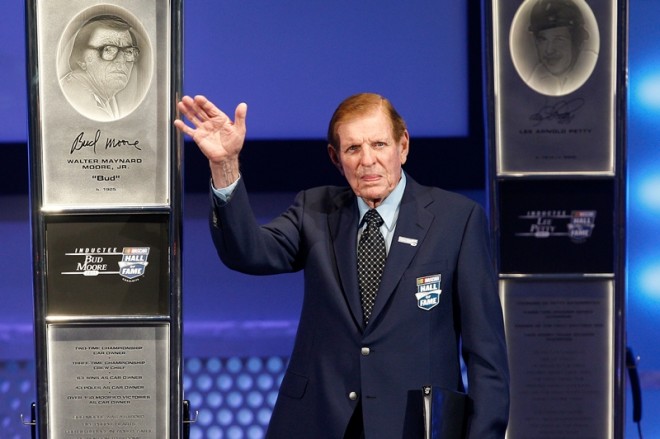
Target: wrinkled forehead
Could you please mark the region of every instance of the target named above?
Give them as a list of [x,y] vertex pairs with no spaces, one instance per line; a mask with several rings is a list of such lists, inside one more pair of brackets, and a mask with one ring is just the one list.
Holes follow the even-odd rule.
[[127,29],[116,29],[102,23],[94,23],[89,26],[95,26],[91,32],[88,44],[96,47],[104,45],[108,45],[127,46],[132,45],[132,39],[130,33]]
[[341,144],[367,140],[380,140],[384,141],[393,137],[393,127],[390,119],[384,111],[378,108],[376,108],[370,111],[354,115],[350,117],[338,124],[336,130]]

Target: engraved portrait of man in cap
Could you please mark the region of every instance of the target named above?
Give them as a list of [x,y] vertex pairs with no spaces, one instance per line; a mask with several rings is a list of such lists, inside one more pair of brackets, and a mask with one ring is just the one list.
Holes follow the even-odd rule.
[[599,34],[597,25],[591,10],[584,0],[526,0],[518,10],[512,25],[510,37],[510,48],[515,67],[520,76],[530,88],[542,94],[552,96],[560,96],[568,94],[580,88],[589,78],[596,64],[599,48]]

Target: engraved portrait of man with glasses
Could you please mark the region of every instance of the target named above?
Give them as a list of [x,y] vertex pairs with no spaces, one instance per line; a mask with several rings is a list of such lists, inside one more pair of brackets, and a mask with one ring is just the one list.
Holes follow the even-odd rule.
[[76,34],[68,61],[69,70],[60,80],[61,88],[70,103],[82,114],[94,120],[103,121],[112,121],[123,117],[135,108],[134,96],[119,93],[128,86],[133,70],[140,61],[140,50],[133,29],[124,19],[114,15],[99,15],[86,21]]

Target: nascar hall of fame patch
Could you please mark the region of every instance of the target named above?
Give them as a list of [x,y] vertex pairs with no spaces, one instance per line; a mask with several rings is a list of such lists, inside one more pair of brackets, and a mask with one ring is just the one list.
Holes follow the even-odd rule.
[[417,306],[421,309],[428,311],[438,305],[441,293],[442,293],[441,286],[441,274],[436,274],[433,275],[416,278],[417,293],[415,294],[417,301]]
[[79,275],[87,277],[93,277],[109,275],[112,276],[120,276],[124,281],[131,282],[135,282],[145,274],[150,247],[123,247],[120,252],[117,247],[80,247],[64,255],[81,258],[75,264],[74,270],[61,272],[64,275]]
[[542,239],[546,238],[561,237],[568,237],[573,243],[584,243],[592,234],[595,227],[596,210],[575,210],[571,211],[561,210],[532,210],[518,217],[524,222],[526,229],[514,235],[518,237],[529,237]]

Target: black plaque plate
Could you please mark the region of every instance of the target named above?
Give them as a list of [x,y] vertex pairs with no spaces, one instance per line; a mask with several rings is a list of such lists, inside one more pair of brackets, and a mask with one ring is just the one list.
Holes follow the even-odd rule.
[[168,315],[169,298],[169,272],[168,267],[169,241],[168,215],[120,215],[88,216],[51,217],[46,225],[47,261],[47,301],[48,317],[65,316],[103,316]]

